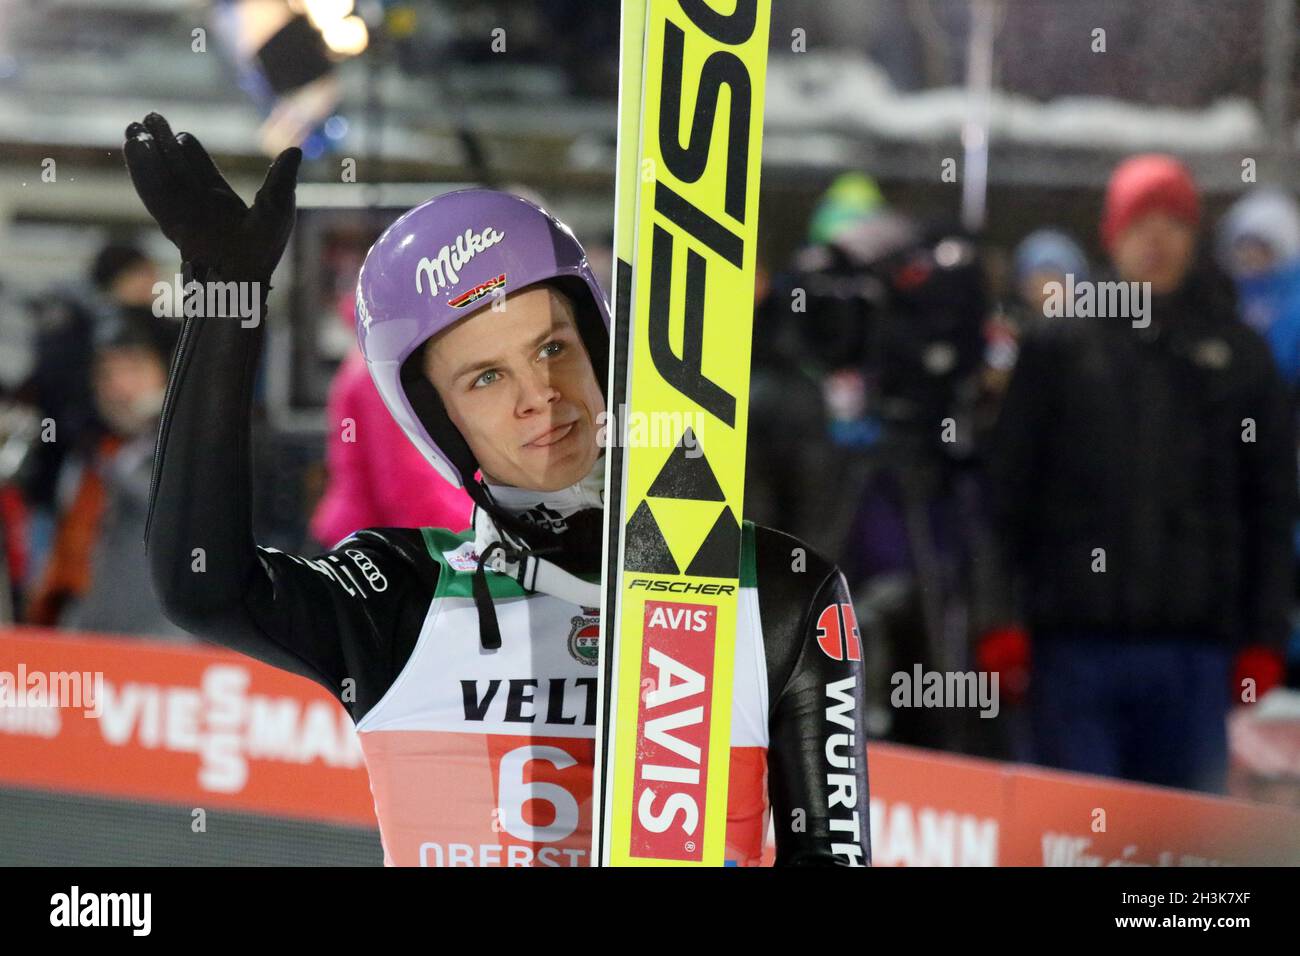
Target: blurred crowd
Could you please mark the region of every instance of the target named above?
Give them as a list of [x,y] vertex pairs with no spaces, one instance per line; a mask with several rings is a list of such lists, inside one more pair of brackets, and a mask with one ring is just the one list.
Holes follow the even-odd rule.
[[[169,302],[163,307],[154,285],[164,280],[155,264],[136,243],[110,242],[99,251],[85,279],[65,283],[17,307],[29,325],[23,373],[7,382],[0,418],[0,504],[3,540],[4,619],[26,624],[101,633],[156,637],[186,642],[192,638],[167,619],[153,593],[144,556],[155,447],[163,412],[170,364],[175,360],[182,322]],[[357,351],[338,366],[329,398],[330,437],[321,451],[329,477],[296,544],[308,551],[326,550],[358,528],[384,526],[467,526],[470,512],[469,496],[442,483],[389,417]],[[340,308],[351,329],[351,302]]]
[[[1296,396],[1300,381],[1300,209],[1290,195],[1263,187],[1247,191],[1218,222],[1207,221],[1197,184],[1175,157],[1143,154],[1115,169],[1097,216],[1100,257],[1084,252],[1091,240],[1042,223],[1009,251],[894,207],[868,174],[845,173],[821,197],[792,261],[762,271],[756,298],[746,516],[799,536],[839,562],[853,590],[869,658],[874,736],[1212,792],[1225,789],[1228,713],[1282,684],[1300,685],[1300,641],[1293,633],[1298,587]],[[86,278],[54,289],[22,307],[30,356],[5,382],[0,421],[0,523],[4,618],[49,627],[189,640],[160,613],[142,560],[154,446],[181,323],[154,310],[158,266],[132,243],[104,246]],[[320,551],[366,526],[467,526],[470,499],[440,482],[387,414],[358,353],[341,363],[331,387],[322,459],[325,479],[305,525],[302,551]],[[986,722],[967,709],[890,707],[891,676],[916,666],[943,673],[978,671],[999,677],[1000,719]]]
[[[1096,218],[1099,256],[1084,252],[1091,239],[1048,226],[1028,233],[1008,255],[948,224],[921,221],[890,205],[868,175],[846,173],[831,186],[811,218],[806,244],[761,294],[756,326],[747,499],[752,515],[815,542],[838,560],[852,587],[869,657],[873,733],[890,739],[1165,785],[1223,792],[1228,775],[1228,715],[1285,683],[1300,684],[1300,639],[1292,635],[1297,596],[1296,386],[1300,378],[1300,210],[1290,195],[1261,187],[1246,192],[1219,221],[1207,221],[1197,184],[1176,157],[1133,155],[1114,169]],[[894,685],[919,665],[922,673],[998,675],[999,719],[954,705],[916,708],[893,698]]]

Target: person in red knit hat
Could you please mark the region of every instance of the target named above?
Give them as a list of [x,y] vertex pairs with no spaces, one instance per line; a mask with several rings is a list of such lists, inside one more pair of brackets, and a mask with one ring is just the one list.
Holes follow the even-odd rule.
[[[1291,570],[1290,531],[1296,508],[1295,454],[1287,393],[1263,340],[1239,320],[1232,285],[1197,248],[1202,202],[1187,167],[1168,155],[1141,155],[1120,163],[1108,184],[1099,230],[1116,279],[1136,293],[1113,301],[1142,304],[1142,316],[1081,312],[1038,324],[1025,335],[1001,411],[989,461],[994,505],[1003,543],[1021,582],[1032,655],[1029,697],[1036,760],[1052,767],[1220,792],[1226,785],[1228,708],[1236,701],[1254,699],[1276,675],[1259,662],[1275,659],[1287,636]],[[1265,655],[1240,653],[1255,646],[1271,648]],[[1248,668],[1234,675],[1234,657]]]
[[1149,282],[1153,295],[1166,295],[1175,291],[1188,273],[1194,257],[1201,210],[1197,188],[1189,171],[1173,157],[1157,154],[1134,156],[1119,165],[1109,181],[1101,224],[1102,241],[1121,279],[1132,282]]

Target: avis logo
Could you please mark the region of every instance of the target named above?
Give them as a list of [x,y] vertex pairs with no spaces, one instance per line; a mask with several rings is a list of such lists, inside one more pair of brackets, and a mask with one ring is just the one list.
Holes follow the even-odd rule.
[[817,641],[818,645],[825,654],[834,660],[861,661],[861,647],[860,634],[853,605],[846,602],[829,604],[820,614],[817,621],[818,634]]
[[707,793],[708,734],[717,608],[707,606],[646,601],[641,675],[649,687],[639,700],[631,856],[651,859],[702,860],[703,846],[699,831]]
[[703,632],[709,629],[713,609],[706,607],[674,606],[666,604],[657,604],[650,616],[648,626],[679,631]]

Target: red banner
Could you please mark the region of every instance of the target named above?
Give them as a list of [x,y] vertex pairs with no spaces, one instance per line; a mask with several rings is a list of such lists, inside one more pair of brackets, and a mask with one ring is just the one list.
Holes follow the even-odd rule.
[[869,747],[873,865],[917,866],[1300,865],[1300,813],[1286,808],[1088,776],[954,756],[874,742]]
[[[29,693],[28,706],[0,706],[0,783],[116,797],[128,797],[201,807],[221,807],[341,823],[376,826],[366,774],[352,722],[338,702],[313,682],[206,645],[185,646],[138,639],[79,635],[35,629],[15,629],[0,635],[0,671],[13,687],[21,674]],[[59,707],[30,693],[44,679],[47,684],[71,674],[102,675],[102,691],[85,694],[102,698]],[[100,713],[87,717],[87,703]]]
[[[0,632],[0,784],[210,808],[221,807],[273,815],[374,827],[373,803],[359,745],[348,714],[322,687],[235,654],[214,648],[21,628]],[[1300,864],[1300,813],[1290,809],[872,742],[869,749],[873,863],[910,866]],[[683,653],[668,631],[666,648]]]

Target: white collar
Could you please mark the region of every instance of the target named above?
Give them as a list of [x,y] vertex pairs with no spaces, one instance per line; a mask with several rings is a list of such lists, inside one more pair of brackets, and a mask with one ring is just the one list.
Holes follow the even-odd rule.
[[[476,506],[473,512],[476,554],[485,555],[496,542],[508,544],[515,552],[511,559],[499,550],[493,551],[485,564],[496,571],[513,577],[529,591],[546,592],[583,607],[600,607],[601,587],[600,582],[588,582],[565,570],[552,562],[533,554],[511,536],[503,532],[484,508]],[[589,474],[572,486],[552,492],[539,492],[483,482],[494,502],[504,510],[535,526],[546,527],[557,534],[567,529],[565,519],[582,509],[604,508],[604,455],[602,451]]]
[[483,481],[494,503],[510,514],[538,527],[547,526],[557,532],[564,530],[564,519],[581,510],[604,507],[605,456],[602,450],[589,473],[576,483],[565,488],[549,492],[531,490]]

